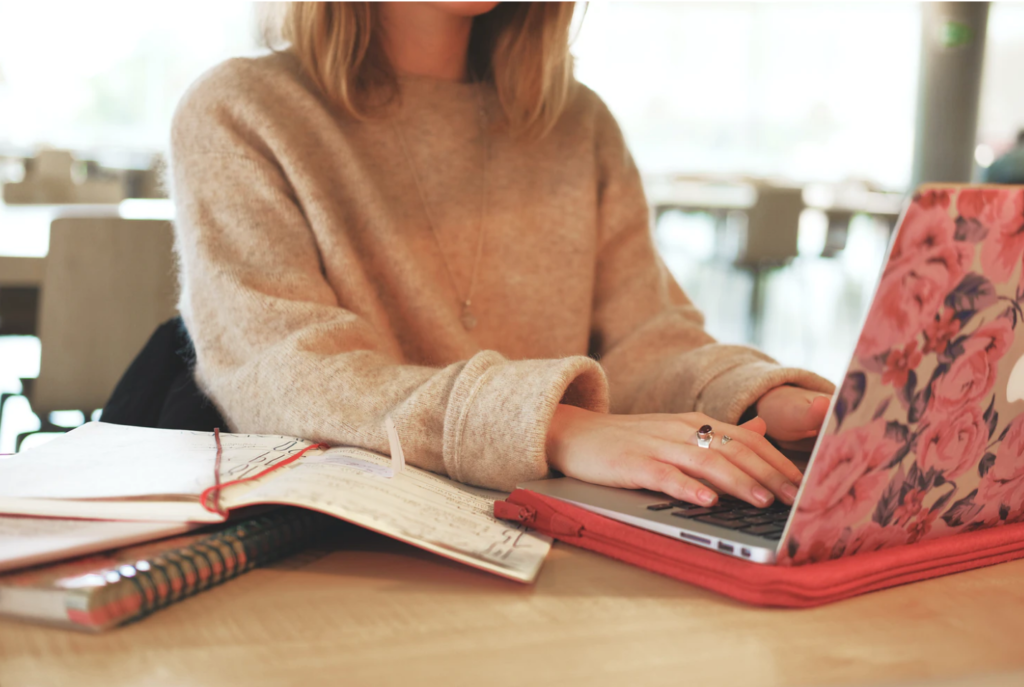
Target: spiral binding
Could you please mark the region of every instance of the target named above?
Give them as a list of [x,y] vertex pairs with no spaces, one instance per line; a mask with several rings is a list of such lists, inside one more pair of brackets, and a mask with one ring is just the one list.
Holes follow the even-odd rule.
[[60,580],[60,585],[66,589],[65,606],[69,625],[78,629],[97,631],[140,619],[166,606],[210,588],[252,569],[288,555],[312,543],[336,520],[321,514],[297,508],[281,508],[270,513],[221,527],[203,538],[133,563],[121,563],[74,578]]

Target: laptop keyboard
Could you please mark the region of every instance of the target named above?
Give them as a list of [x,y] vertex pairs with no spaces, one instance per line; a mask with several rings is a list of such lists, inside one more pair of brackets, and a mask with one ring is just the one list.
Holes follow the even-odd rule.
[[720,495],[717,505],[707,507],[680,501],[665,502],[649,505],[647,509],[653,511],[660,511],[672,509],[671,515],[763,537],[772,540],[780,540],[791,510],[791,506],[777,502],[766,508],[759,508],[728,495]]

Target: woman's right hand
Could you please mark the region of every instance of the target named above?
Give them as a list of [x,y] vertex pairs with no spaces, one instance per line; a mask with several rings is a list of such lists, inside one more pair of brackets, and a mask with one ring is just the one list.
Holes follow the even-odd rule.
[[[641,488],[664,493],[673,498],[701,505],[711,505],[717,501],[717,493],[697,480],[704,480],[715,488],[759,507],[769,506],[776,496],[786,504],[793,504],[802,473],[764,438],[765,423],[757,418],[738,427],[719,422],[699,413],[631,415],[602,414],[567,405],[559,405],[548,432],[546,447],[549,466],[565,475],[596,484],[633,489]],[[710,448],[699,448],[696,439],[697,429],[707,423],[715,430]],[[724,434],[734,439],[725,445],[720,441]]]

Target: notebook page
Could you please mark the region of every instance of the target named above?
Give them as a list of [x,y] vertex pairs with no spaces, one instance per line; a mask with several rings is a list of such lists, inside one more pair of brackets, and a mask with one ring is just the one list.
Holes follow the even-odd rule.
[[529,582],[534,579],[552,543],[548,537],[527,531],[523,526],[493,518],[493,499],[477,495],[448,479],[408,465],[398,472],[393,471],[391,458],[357,448],[335,448],[305,458],[260,483],[256,488],[239,493],[232,486],[225,491],[222,502],[230,508],[259,503],[280,503],[315,509],[460,562],[521,582]]
[[[213,433],[130,427],[92,421],[36,448],[0,460],[0,512],[69,517],[116,517],[122,519],[217,521],[221,518],[202,509],[197,499],[203,490],[213,485],[217,451]],[[247,477],[288,458],[309,445],[307,441],[291,437],[222,433],[221,482]],[[169,504],[163,510],[158,506],[161,499]],[[139,504],[125,503],[126,499],[139,499]]]
[[168,537],[188,530],[192,526],[180,523],[169,523],[127,522],[0,516],[0,572],[87,554],[158,538]]

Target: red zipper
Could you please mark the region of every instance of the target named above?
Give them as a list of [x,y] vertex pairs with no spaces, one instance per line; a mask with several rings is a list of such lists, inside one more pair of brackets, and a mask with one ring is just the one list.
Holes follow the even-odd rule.
[[[594,533],[582,524],[568,517],[553,511],[550,506],[544,503],[537,504],[540,508],[528,504],[505,501],[496,501],[494,505],[494,515],[498,518],[520,522],[544,534],[566,540],[577,539],[591,541],[626,552],[631,552],[666,563],[675,565],[679,562],[670,557],[655,553],[645,548],[634,545],[627,540]],[[509,497],[529,501],[534,500],[529,492],[515,492]]]

